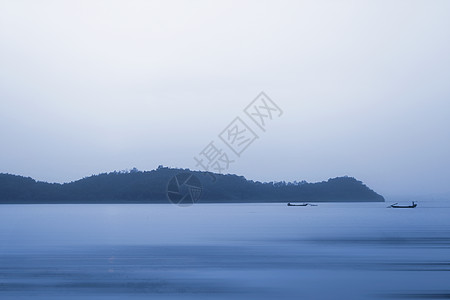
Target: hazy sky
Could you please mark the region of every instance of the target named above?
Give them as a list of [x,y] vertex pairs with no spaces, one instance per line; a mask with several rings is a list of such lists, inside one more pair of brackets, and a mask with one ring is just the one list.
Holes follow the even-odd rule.
[[159,164],[195,169],[194,157],[212,141],[231,154],[217,136],[237,116],[254,126],[242,111],[262,90],[283,110],[283,115],[270,122],[265,133],[253,127],[259,137],[227,170],[256,180],[297,180],[320,181],[343,175],[354,176],[385,196],[407,194],[441,194],[450,192],[450,1],[119,1],[0,1],[0,171],[52,182],[66,182],[97,173],[136,167],[142,170],[155,169]]

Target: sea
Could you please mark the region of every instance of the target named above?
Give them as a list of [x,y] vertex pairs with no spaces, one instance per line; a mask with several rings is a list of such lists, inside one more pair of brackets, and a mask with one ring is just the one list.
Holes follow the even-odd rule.
[[284,203],[248,204],[195,204],[186,208],[171,204],[25,205],[0,205],[0,299],[233,299],[450,299],[450,198],[449,201],[420,201],[415,209],[401,209],[387,208],[389,203],[317,203],[317,206],[289,207]]

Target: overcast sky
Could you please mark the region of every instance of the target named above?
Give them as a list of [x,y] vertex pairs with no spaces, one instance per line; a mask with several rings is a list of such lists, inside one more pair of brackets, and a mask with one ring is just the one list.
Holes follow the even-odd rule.
[[[151,170],[162,164],[167,166],[199,169],[194,159],[211,141],[235,160],[226,172],[239,174],[255,180],[294,180],[321,181],[333,177],[347,175],[356,177],[383,195],[429,195],[450,193],[450,1],[110,1],[0,1],[0,172],[23,175],[50,182],[67,182],[93,174],[136,167],[142,170]],[[259,137],[238,158],[218,136],[238,115]],[[262,90],[282,109],[283,114],[269,122],[264,133],[242,111]]]

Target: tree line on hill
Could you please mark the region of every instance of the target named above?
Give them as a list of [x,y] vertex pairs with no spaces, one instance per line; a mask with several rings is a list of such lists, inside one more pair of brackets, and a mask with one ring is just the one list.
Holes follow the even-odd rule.
[[0,174],[0,203],[6,204],[63,203],[168,203],[167,190],[169,181],[178,174],[188,172],[198,178],[202,187],[202,194],[198,201],[199,203],[280,202],[383,202],[384,198],[353,177],[339,177],[316,183],[300,182],[261,182],[248,180],[241,176],[229,174],[214,174],[205,172],[171,168],[160,166],[155,170],[142,172],[134,168],[130,171],[105,173],[84,178],[73,182],[61,184],[55,183],[40,182],[30,178],[7,174]]

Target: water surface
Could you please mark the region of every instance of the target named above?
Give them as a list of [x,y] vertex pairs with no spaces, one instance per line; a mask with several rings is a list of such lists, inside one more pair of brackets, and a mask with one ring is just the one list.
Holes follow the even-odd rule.
[[421,202],[416,209],[388,209],[386,203],[323,203],[316,207],[288,207],[282,204],[199,204],[184,208],[171,205],[0,205],[0,299],[11,299],[156,299],[300,299],[450,299],[450,203],[442,202]]

